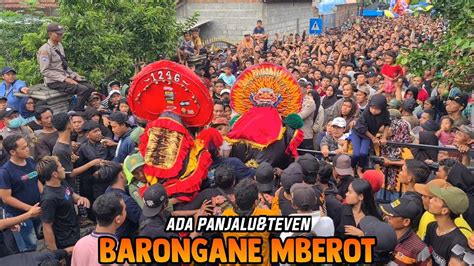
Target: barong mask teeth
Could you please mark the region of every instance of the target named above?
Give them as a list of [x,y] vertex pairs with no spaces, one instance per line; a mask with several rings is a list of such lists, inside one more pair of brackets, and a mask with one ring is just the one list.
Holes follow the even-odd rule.
[[270,105],[278,109],[279,113],[285,117],[292,113],[298,113],[302,106],[303,95],[299,88],[298,83],[289,71],[282,67],[271,63],[264,63],[248,68],[239,76],[232,89],[230,97],[232,107],[237,113],[241,114],[245,113],[255,106]]

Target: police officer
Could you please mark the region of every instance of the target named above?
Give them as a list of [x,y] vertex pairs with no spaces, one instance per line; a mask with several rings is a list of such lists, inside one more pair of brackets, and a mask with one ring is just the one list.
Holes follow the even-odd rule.
[[63,27],[56,23],[52,23],[47,26],[48,38],[48,42],[43,45],[39,50],[37,54],[37,58],[40,66],[40,71],[44,78],[44,82],[49,88],[72,95],[77,95],[77,102],[73,109],[75,111],[83,111],[87,100],[94,90],[93,86],[85,80],[86,79],[70,69],[61,42],[64,31]]

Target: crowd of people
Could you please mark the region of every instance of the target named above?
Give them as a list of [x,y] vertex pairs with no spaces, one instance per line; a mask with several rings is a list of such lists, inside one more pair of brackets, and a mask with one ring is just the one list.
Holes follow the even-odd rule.
[[[127,101],[128,86],[116,81],[110,82],[107,96],[94,91],[93,85],[69,67],[61,42],[64,29],[56,23],[48,25],[48,41],[37,51],[40,70],[48,87],[75,96],[71,111],[56,113],[44,103],[18,94],[28,95],[30,90],[26,83],[16,79],[16,71],[9,67],[2,68],[0,90],[0,134],[2,146],[0,153],[0,196],[3,203],[0,225],[0,265],[10,265],[14,263],[58,265],[63,258],[71,265],[97,265],[99,236],[126,237],[184,237],[184,233],[164,231],[170,215],[188,216],[213,215],[233,216],[240,215],[306,215],[312,217],[312,228],[307,237],[349,237],[376,236],[375,262],[393,265],[461,265],[474,247],[474,176],[469,167],[474,136],[472,106],[473,96],[433,78],[443,69],[427,69],[423,75],[416,75],[397,63],[397,57],[425,43],[435,43],[441,38],[446,26],[443,20],[422,15],[396,18],[358,18],[339,28],[329,29],[322,36],[266,34],[262,21],[233,49],[213,51],[204,49],[198,31],[186,33],[178,48],[178,61],[193,69],[207,87],[214,102],[213,119],[209,126],[215,128],[224,136],[232,130],[236,115],[230,103],[232,87],[241,73],[251,66],[267,62],[283,66],[292,73],[304,95],[300,114],[304,136],[299,157],[288,165],[272,165],[263,161],[254,167],[220,159],[231,156],[232,145],[226,142],[220,147],[201,190],[193,200],[185,203],[169,197],[161,184],[148,185],[143,169],[144,159],[137,148],[147,122],[134,116]],[[265,265],[269,265],[269,237],[287,238],[301,233],[240,232],[192,232],[189,237],[237,237],[258,236],[264,239],[262,250]],[[192,63],[193,56],[202,56],[203,60]],[[37,244],[43,237],[46,250]],[[93,226],[92,233],[80,230]]]

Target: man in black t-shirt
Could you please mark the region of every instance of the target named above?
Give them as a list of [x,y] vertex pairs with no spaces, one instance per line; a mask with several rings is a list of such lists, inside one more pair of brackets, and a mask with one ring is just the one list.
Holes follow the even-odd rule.
[[433,222],[428,225],[426,235],[424,241],[430,248],[432,251],[432,255],[433,265],[448,265],[451,259],[452,253],[451,251],[456,244],[467,248],[467,240],[458,227],[454,224],[454,219],[467,210],[469,203],[466,193],[457,187],[440,187],[433,184],[427,184],[428,189],[434,196],[430,201],[428,211],[434,215],[437,222]]
[[90,204],[87,198],[78,195],[64,182],[65,178],[65,170],[56,156],[46,156],[38,163],[37,168],[38,175],[46,182],[43,193],[41,196],[41,201],[42,213],[41,218],[43,225],[43,230],[45,239],[45,243],[49,250],[63,249],[69,247],[74,246],[80,237],[80,231],[79,224],[75,209],[74,204],[81,205],[89,209]]

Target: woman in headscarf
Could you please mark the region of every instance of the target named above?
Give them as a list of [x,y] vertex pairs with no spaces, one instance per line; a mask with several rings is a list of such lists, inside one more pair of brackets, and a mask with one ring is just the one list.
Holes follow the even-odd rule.
[[335,104],[338,100],[336,91],[331,84],[326,89],[325,93],[327,94],[322,98],[321,103],[322,106],[324,110],[324,125],[327,124]]
[[344,133],[348,133],[355,124],[356,119],[359,115],[359,111],[357,103],[352,99],[350,98],[344,98],[340,113],[338,115],[339,117],[343,117],[346,121],[347,126],[346,126]]
[[[422,148],[412,148],[412,152],[414,156],[414,159],[424,162],[426,160],[430,160],[434,162],[437,162],[438,156],[438,150],[436,149]],[[424,131],[426,130],[419,132],[419,144],[423,144],[427,145],[438,146],[439,141],[436,135],[431,131]]]

